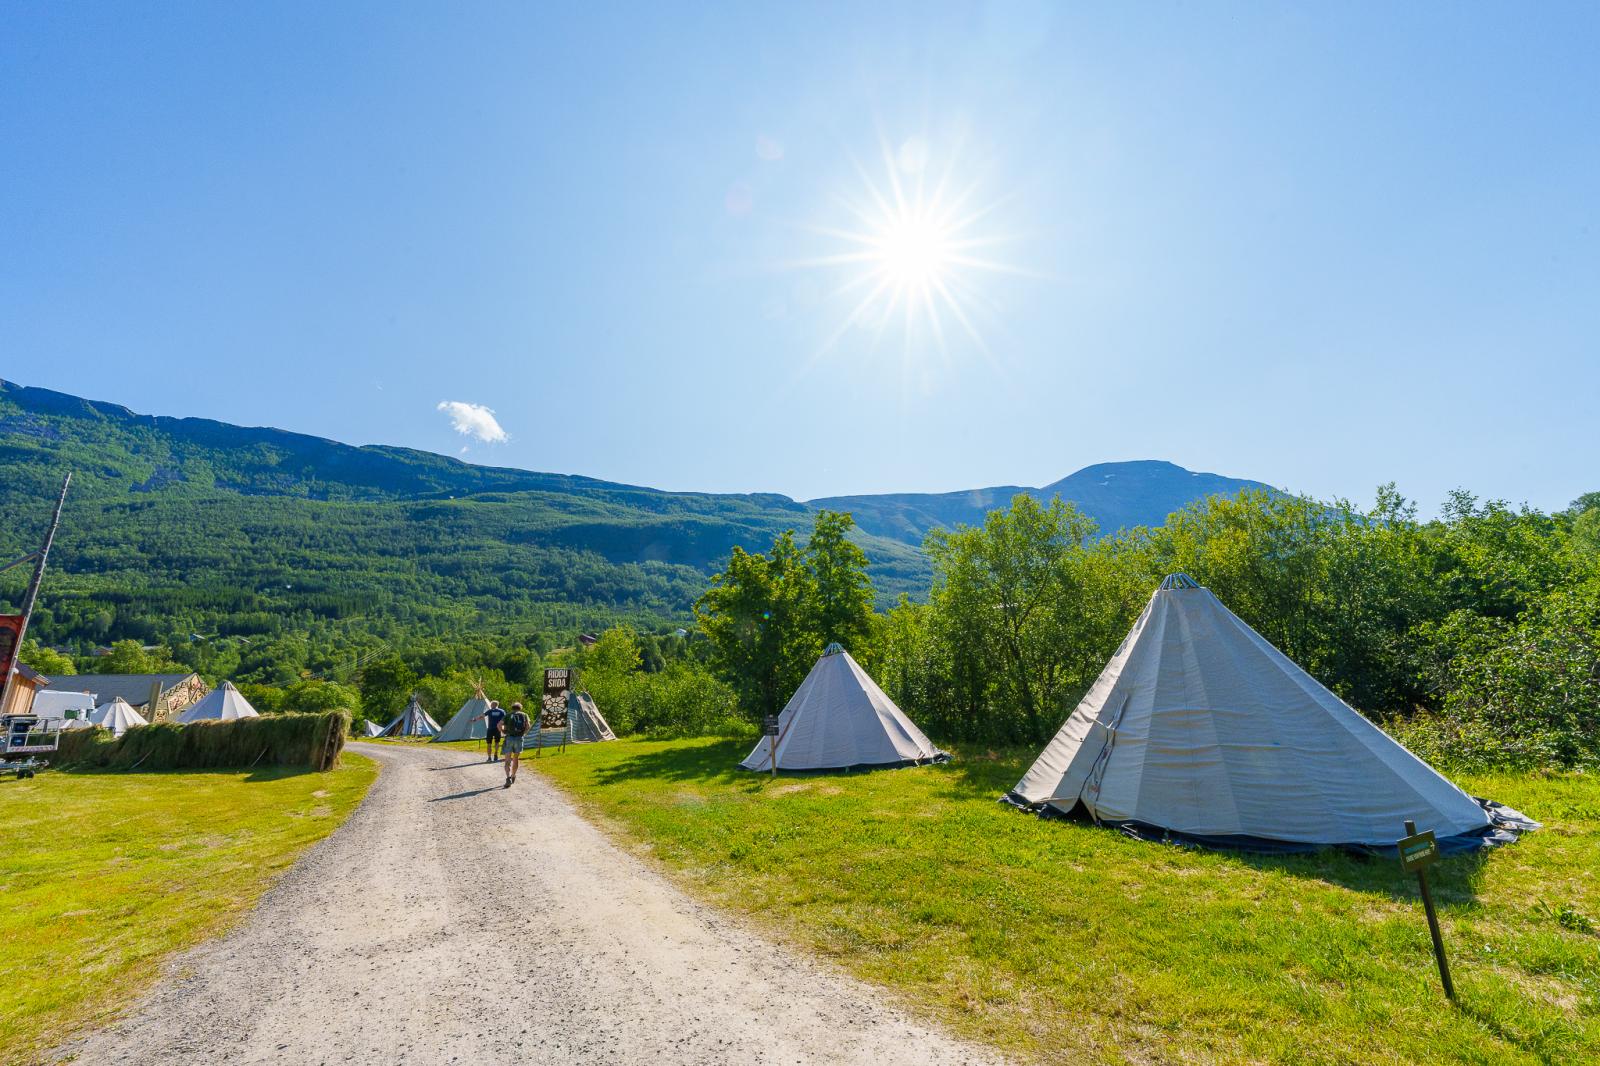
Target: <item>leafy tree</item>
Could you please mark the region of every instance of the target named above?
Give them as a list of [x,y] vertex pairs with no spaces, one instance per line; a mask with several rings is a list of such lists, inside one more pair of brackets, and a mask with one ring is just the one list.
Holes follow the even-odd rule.
[[24,644],[19,654],[21,661],[48,677],[55,678],[73,675],[76,670],[71,658],[41,644],[29,638]]
[[389,657],[369,664],[361,672],[359,684],[361,709],[365,717],[376,720],[399,713],[418,684],[418,676],[406,662],[396,657]]
[[1003,728],[1010,725],[1018,739],[1039,739],[1066,715],[1065,697],[1086,686],[1100,658],[1104,620],[1088,610],[1094,556],[1085,544],[1095,531],[1094,522],[1057,497],[1047,507],[1028,494],[1018,494],[1008,510],[991,512],[983,527],[932,532],[926,544],[937,568],[932,600],[936,627],[950,650],[956,672],[979,671],[994,688],[996,699],[987,709]]
[[147,651],[135,640],[122,640],[111,644],[111,654],[99,658],[96,672],[107,674],[143,674],[181,671],[181,666],[173,661],[162,651]]
[[742,711],[752,717],[777,714],[823,646],[811,626],[814,584],[791,530],[780,535],[768,554],[753,554],[734,547],[727,569],[711,578],[711,586],[696,605],[697,618],[713,649],[713,661],[722,677],[734,688]]
[[838,642],[859,656],[865,654],[872,630],[874,590],[867,572],[868,561],[865,552],[847,537],[855,525],[852,515],[824,510],[819,512],[805,550],[805,565],[810,574],[813,599],[809,624],[823,644]]

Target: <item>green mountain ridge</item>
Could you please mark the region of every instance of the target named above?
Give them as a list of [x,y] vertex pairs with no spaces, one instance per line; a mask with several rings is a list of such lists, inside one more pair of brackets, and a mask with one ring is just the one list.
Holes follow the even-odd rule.
[[[471,465],[451,457],[402,447],[361,446],[269,428],[248,428],[205,419],[142,415],[118,405],[0,381],[0,550],[18,555],[32,548],[64,470],[75,474],[36,631],[43,640],[84,644],[128,637],[151,641],[196,633],[311,633],[360,627],[384,637],[411,633],[583,628],[621,619],[682,619],[734,544],[761,551],[784,529],[807,530],[816,508],[854,511],[881,599],[926,592],[930,571],[919,541],[931,526],[975,521],[1019,492],[1063,495],[1085,503],[1105,529],[1155,520],[1203,495],[1259,484],[1190,473],[1168,463],[1101,464],[1041,489],[990,488],[965,493],[840,497],[803,502],[782,495],[670,492],[580,476]],[[15,570],[0,593],[15,602],[21,590]]]

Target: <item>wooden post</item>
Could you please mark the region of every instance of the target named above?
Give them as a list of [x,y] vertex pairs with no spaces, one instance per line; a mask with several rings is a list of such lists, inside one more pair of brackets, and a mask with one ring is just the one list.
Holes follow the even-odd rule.
[[[1417,872],[1419,886],[1432,941],[1437,964],[1446,996],[1453,1004],[1456,999],[1440,928],[1428,883],[1425,867],[1418,867]],[[1408,837],[1416,836],[1417,832],[1414,820],[1405,820],[1405,828]]]

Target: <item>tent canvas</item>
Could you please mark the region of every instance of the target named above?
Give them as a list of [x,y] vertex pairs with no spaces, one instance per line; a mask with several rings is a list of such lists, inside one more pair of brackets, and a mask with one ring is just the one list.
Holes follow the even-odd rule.
[[1090,691],[1007,798],[1022,805],[1066,814],[1075,810],[1141,835],[1172,836],[1214,846],[1280,850],[1322,847],[1392,848],[1410,818],[1456,850],[1513,840],[1517,831],[1535,826],[1515,812],[1477,801],[1452,784],[1323,686],[1225,607],[1216,596],[1183,574],[1164,580]]
[[258,712],[230,681],[224,681],[220,686],[180,713],[175,720],[182,725],[200,721],[228,721],[258,716]]
[[418,696],[413,694],[410,701],[400,715],[386,726],[379,735],[384,737],[407,736],[423,736],[432,737],[440,731],[439,725],[422,707]]
[[484,720],[471,721],[489,710],[490,702],[485,696],[482,690],[478,689],[472,697],[467,700],[432,739],[435,742],[440,742],[484,739],[487,735],[487,724]]
[[[830,644],[780,714],[776,749],[778,770],[815,770],[906,765],[949,757],[933,745],[839,644]],[[771,740],[764,736],[740,766],[746,770],[771,770]]]
[[597,742],[615,740],[615,736],[593,699],[587,691],[569,690],[567,696],[568,721],[571,741],[575,743]]
[[123,699],[117,697],[96,709],[89,718],[93,724],[110,730],[114,736],[120,736],[130,728],[147,725],[148,721]]
[[376,723],[370,720],[366,720],[363,724],[362,729],[362,734],[367,738],[382,736],[383,728]]

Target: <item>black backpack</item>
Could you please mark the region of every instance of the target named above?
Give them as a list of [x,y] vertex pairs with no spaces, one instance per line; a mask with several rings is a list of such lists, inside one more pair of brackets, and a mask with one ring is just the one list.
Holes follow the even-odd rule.
[[506,735],[520,737],[527,733],[531,724],[529,716],[523,710],[514,710],[507,715],[504,724]]

